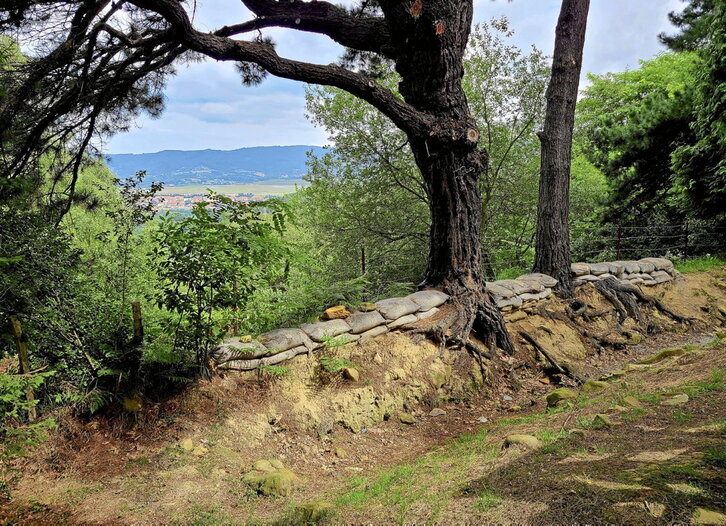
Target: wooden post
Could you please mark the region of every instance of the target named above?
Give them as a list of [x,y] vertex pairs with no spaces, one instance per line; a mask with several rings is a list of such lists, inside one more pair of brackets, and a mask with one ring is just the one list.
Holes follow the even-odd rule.
[[[10,321],[11,327],[15,340],[18,351],[20,372],[22,374],[26,374],[30,373],[30,365],[26,339],[24,335],[19,321],[16,316],[10,315]],[[33,422],[37,417],[36,409],[34,405],[28,408],[28,418],[29,422]],[[26,392],[26,398],[28,402],[32,402],[35,400],[33,391],[30,387]]]
[[137,345],[142,343],[144,334],[141,311],[141,306],[140,302],[132,302],[133,331],[133,338],[132,342]]

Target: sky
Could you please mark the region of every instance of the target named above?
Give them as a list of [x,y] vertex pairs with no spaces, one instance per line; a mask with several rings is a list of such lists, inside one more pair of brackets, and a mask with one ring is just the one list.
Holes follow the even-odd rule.
[[[314,127],[304,116],[304,84],[269,76],[260,86],[244,87],[232,64],[208,60],[182,67],[169,82],[166,91],[166,109],[159,119],[142,116],[130,131],[112,137],[105,146],[105,153],[143,153],[171,149],[185,150],[218,149],[227,150],[253,146],[276,145],[324,145],[328,142],[324,130]],[[666,18],[669,11],[682,10],[682,0],[592,0],[587,29],[583,68],[583,83],[585,73],[599,74],[637,68],[640,60],[648,59],[665,49],[657,40],[658,33],[675,31]],[[553,49],[555,28],[561,0],[475,0],[474,22],[485,22],[494,17],[507,16],[515,33],[511,42],[526,50],[533,44],[550,56]],[[273,29],[264,32],[275,40],[280,56],[324,64],[338,61],[343,49],[324,36],[284,29]],[[194,23],[199,30],[208,30],[250,19],[250,14],[238,0],[198,0]],[[352,4],[354,0],[344,0],[344,4]]]

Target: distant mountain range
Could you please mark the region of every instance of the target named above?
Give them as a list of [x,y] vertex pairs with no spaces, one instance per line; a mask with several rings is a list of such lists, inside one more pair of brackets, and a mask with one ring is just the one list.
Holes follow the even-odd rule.
[[168,187],[195,184],[218,185],[257,182],[272,179],[300,179],[306,172],[307,152],[311,151],[318,157],[326,150],[317,146],[268,146],[243,148],[229,151],[207,149],[194,151],[166,150],[154,153],[132,154],[114,154],[109,156],[108,166],[121,179],[127,178],[142,170],[147,172],[145,183],[162,182]]

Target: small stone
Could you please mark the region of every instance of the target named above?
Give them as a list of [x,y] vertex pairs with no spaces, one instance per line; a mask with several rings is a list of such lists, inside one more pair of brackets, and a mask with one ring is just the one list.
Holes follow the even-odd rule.
[[335,449],[334,453],[336,457],[343,459],[347,457],[347,452],[341,447],[339,447]]
[[331,513],[332,507],[330,503],[323,501],[311,501],[297,506],[293,513],[293,517],[289,524],[316,524],[320,522],[324,519]]
[[587,380],[582,386],[582,390],[585,392],[591,392],[600,390],[608,387],[609,385],[607,382],[595,380]]
[[486,417],[479,417],[477,420],[477,422],[481,423],[485,423],[489,422],[489,419]]
[[682,405],[688,402],[689,398],[687,394],[679,394],[669,397],[663,399],[661,403],[662,405],[673,406]]
[[639,400],[632,396],[625,396],[620,402],[620,404],[628,408],[640,408],[643,406],[642,405]]
[[595,427],[613,427],[614,423],[611,418],[607,415],[603,414],[596,414],[592,422]]
[[541,442],[536,437],[529,435],[522,435],[519,434],[515,435],[510,435],[506,437],[504,443],[504,447],[509,447],[515,445],[522,445],[528,448],[533,449],[537,449],[542,446]]
[[347,307],[342,305],[331,307],[325,310],[322,317],[327,320],[340,319],[344,319],[350,316],[351,314]]
[[512,397],[508,395],[504,395],[503,398],[504,401],[512,401],[513,399]]
[[646,501],[644,505],[646,509],[651,516],[655,518],[660,518],[664,513],[666,509],[665,505],[655,502],[648,502]]
[[721,512],[698,507],[695,510],[691,523],[692,524],[715,525],[726,525],[726,514],[720,513]]
[[343,377],[353,382],[358,382],[360,378],[360,374],[358,370],[354,368],[350,367],[352,368],[344,368],[342,372],[343,373]]
[[399,415],[399,419],[401,423],[405,424],[410,425],[414,424],[416,421],[415,417],[412,414],[408,413],[400,413]]
[[546,385],[550,384],[550,380],[549,377],[544,377],[537,380],[539,381],[539,382]]
[[373,358],[373,361],[378,364],[383,364],[383,360],[380,355],[381,354],[376,353]]
[[359,310],[363,312],[368,312],[375,311],[376,307],[374,303],[368,302],[362,302],[359,306]]
[[192,439],[188,438],[183,440],[182,440],[179,445],[183,450],[187,451],[191,451],[194,449],[194,445]]
[[446,412],[443,410],[439,408],[435,408],[430,411],[429,416],[433,417],[444,416],[446,415]]
[[577,394],[573,391],[567,388],[558,388],[547,395],[546,399],[548,407],[555,407],[561,402],[567,400],[573,400],[577,398]]

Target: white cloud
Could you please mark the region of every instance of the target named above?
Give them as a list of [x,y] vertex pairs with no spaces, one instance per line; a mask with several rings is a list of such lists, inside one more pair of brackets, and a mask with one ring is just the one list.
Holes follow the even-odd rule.
[[[302,84],[270,77],[257,87],[244,87],[233,65],[208,60],[180,68],[178,75],[170,80],[167,90],[167,109],[160,119],[141,118],[136,129],[112,138],[106,149],[112,153],[157,151],[163,149],[231,149],[256,145],[325,144],[325,132],[314,127],[304,119],[304,92]],[[637,68],[639,60],[646,59],[663,50],[657,39],[659,32],[672,31],[666,16],[668,12],[683,9],[681,0],[592,0],[584,59],[584,72],[601,73]],[[515,32],[515,41],[522,49],[534,44],[548,54],[552,52],[555,27],[561,0],[475,0],[474,22],[486,21],[495,16],[507,15]],[[324,64],[336,61],[343,49],[323,36],[275,28],[264,33],[274,38],[281,56]],[[196,5],[195,24],[203,31],[248,19],[250,14],[239,2],[228,0],[199,0]],[[344,4],[351,5],[354,0],[344,0]]]

